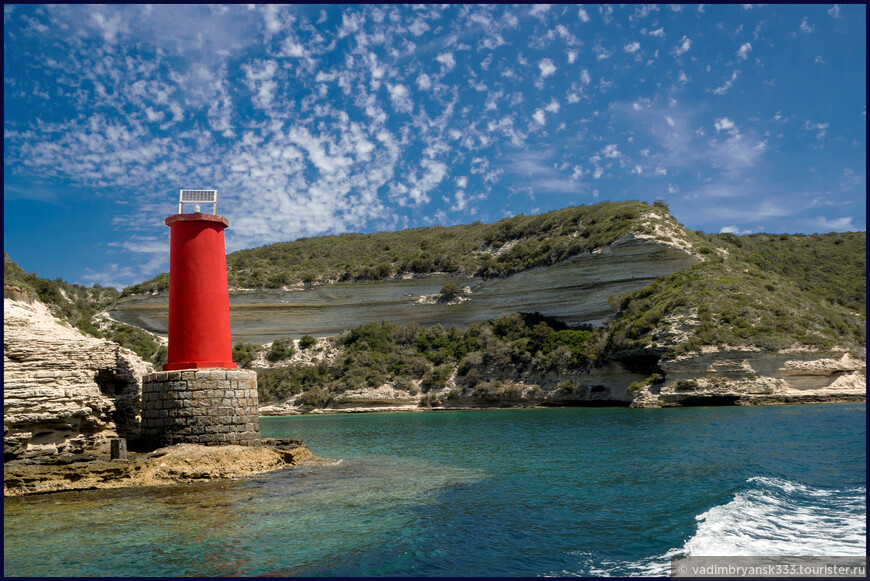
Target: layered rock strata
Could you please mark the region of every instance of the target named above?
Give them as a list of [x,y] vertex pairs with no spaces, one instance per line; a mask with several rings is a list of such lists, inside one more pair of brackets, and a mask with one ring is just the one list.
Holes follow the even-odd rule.
[[249,370],[232,370],[202,369],[185,371],[165,371],[148,374],[143,379],[141,436],[144,444],[152,448],[180,443],[193,443],[211,445],[258,445],[260,440],[258,413],[257,373]]
[[[230,291],[232,340],[265,343],[282,336],[331,336],[366,322],[386,320],[431,325],[438,323],[463,327],[472,322],[493,319],[504,313],[536,311],[572,323],[601,324],[615,313],[607,300],[610,295],[619,295],[644,287],[656,278],[697,263],[699,259],[685,248],[646,237],[629,234],[610,246],[551,266],[536,268],[499,279],[490,280],[462,278],[449,275],[405,276],[373,282],[338,283],[283,290],[234,290]],[[146,296],[136,295],[120,299],[108,313],[112,318],[163,335],[167,332],[168,303],[166,293]],[[460,300],[446,302],[426,299],[438,294],[447,282],[468,288]]]
[[133,439],[138,438],[141,377],[151,370],[151,366],[129,351],[110,341],[85,336],[65,323],[54,318],[46,306],[39,301],[4,299],[4,460],[45,456],[56,457],[70,454],[88,456],[108,454],[110,440],[119,437]]
[[866,361],[843,351],[814,352],[810,351],[772,352],[707,348],[704,352],[684,355],[674,359],[660,362],[659,366],[665,373],[666,380],[661,384],[647,387],[639,392],[632,403],[632,407],[663,407],[693,405],[756,405],[786,403],[803,403],[861,401],[866,400]]

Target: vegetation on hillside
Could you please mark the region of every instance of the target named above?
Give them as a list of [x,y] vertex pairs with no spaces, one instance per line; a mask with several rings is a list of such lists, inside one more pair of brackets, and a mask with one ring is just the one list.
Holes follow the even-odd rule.
[[[610,244],[629,232],[647,232],[642,214],[654,212],[677,226],[663,202],[652,205],[641,202],[605,202],[594,205],[571,207],[537,215],[507,218],[491,224],[476,223],[449,227],[437,226],[400,231],[306,238],[231,253],[227,256],[229,285],[233,288],[276,288],[299,283],[378,280],[402,274],[421,274],[444,272],[463,276],[500,277],[539,266],[550,265]],[[148,281],[124,289],[123,295],[168,290],[168,276],[164,273]],[[499,251],[509,244],[507,251]]]
[[[406,325],[387,322],[366,323],[332,339],[342,352],[333,362],[321,361],[314,365],[292,364],[277,368],[257,371],[261,404],[283,400],[295,394],[303,394],[302,405],[326,405],[344,392],[376,387],[389,383],[414,395],[444,388],[455,371],[456,396],[464,389],[463,396],[487,400],[504,397],[509,381],[532,378],[538,383],[556,382],[555,378],[569,370],[580,371],[600,360],[604,330],[584,326],[573,328],[558,320],[535,313],[520,313],[501,317],[495,321],[471,323],[465,331],[454,326],[447,328],[440,325],[424,328],[414,323]],[[239,343],[235,349],[240,354],[248,354],[247,344]],[[235,361],[250,365],[253,358],[241,357]]]
[[[518,398],[514,381],[522,380],[544,386],[557,398],[570,399],[582,391],[579,379],[559,380],[610,359],[644,359],[650,376],[627,387],[631,393],[666,379],[648,362],[713,345],[775,350],[796,346],[824,349],[839,347],[861,354],[865,345],[866,233],[811,235],[736,235],[689,232],[687,236],[707,261],[660,278],[644,288],[610,300],[617,313],[605,328],[571,328],[559,321],[536,314],[513,314],[489,322],[473,323],[465,330],[437,325],[426,330],[413,324],[366,323],[332,340],[343,351],[335,363],[297,364],[258,372],[261,398],[265,404],[300,394],[299,405],[327,406],[348,390],[390,384],[414,394],[423,392],[422,404],[438,403],[430,393],[442,389],[453,376],[455,387],[446,398],[470,397],[486,402],[508,402]],[[674,332],[674,325],[690,331],[686,337]]]
[[[695,350],[704,345],[752,346],[767,350],[775,350],[797,345],[827,349],[835,346],[858,350],[866,345],[866,234],[862,232],[818,235],[777,235],[759,234],[739,237],[732,234],[696,234],[711,249],[707,261],[658,279],[644,288],[611,300],[618,313],[610,324],[607,351],[610,355],[658,347],[665,355]],[[694,316],[698,321],[687,341],[672,346],[664,339],[673,326]],[[720,255],[714,248],[726,250]]]

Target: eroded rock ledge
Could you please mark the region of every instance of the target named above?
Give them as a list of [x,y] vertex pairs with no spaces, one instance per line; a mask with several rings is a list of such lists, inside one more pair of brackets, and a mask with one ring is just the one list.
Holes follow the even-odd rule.
[[149,453],[130,453],[127,460],[109,460],[108,456],[90,460],[71,455],[6,462],[4,466],[4,496],[18,496],[28,494],[74,490],[116,488],[138,486],[153,486],[244,477],[310,462],[322,461],[311,453],[301,440],[281,439],[264,439],[260,446],[245,446],[231,445],[218,447],[193,444],[180,444],[162,448]]
[[665,407],[695,405],[758,405],[862,401],[866,401],[866,361],[854,357],[847,351],[817,351],[797,350],[778,352],[766,352],[750,350],[706,348],[702,353],[690,354],[659,363],[667,378],[662,384],[649,386],[639,392],[632,403],[632,407]]

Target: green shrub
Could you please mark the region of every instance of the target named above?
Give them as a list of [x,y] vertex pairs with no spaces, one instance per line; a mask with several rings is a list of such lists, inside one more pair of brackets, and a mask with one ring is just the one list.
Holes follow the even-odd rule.
[[693,380],[677,380],[673,385],[673,389],[677,391],[692,391],[697,389],[698,385],[697,381]]
[[274,341],[273,342],[266,356],[266,359],[271,362],[275,362],[287,359],[293,356],[295,349],[293,341],[288,336]]
[[249,342],[237,342],[233,348],[233,361],[243,368],[249,368],[253,362],[253,360],[262,349],[260,345],[255,345]]
[[299,342],[299,347],[304,350],[309,348],[315,345],[317,341],[313,336],[309,335],[304,335]]

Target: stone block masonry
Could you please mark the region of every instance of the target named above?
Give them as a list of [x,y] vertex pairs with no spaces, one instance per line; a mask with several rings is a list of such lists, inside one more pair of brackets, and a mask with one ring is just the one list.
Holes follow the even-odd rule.
[[147,374],[143,377],[141,436],[144,445],[153,448],[180,443],[193,443],[209,445],[258,445],[260,441],[258,414],[258,402],[256,372],[248,370],[192,369],[177,371],[165,371]]

